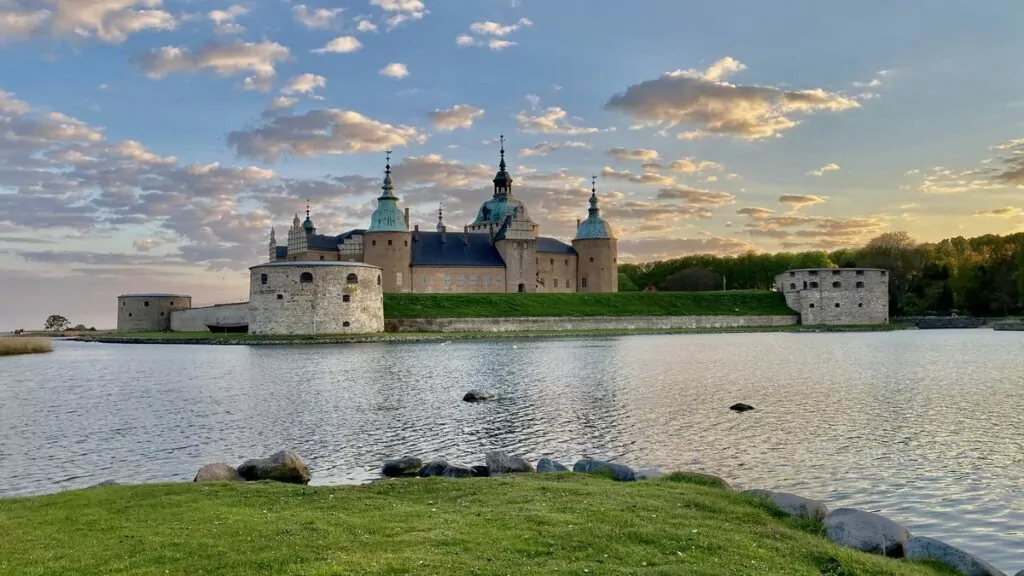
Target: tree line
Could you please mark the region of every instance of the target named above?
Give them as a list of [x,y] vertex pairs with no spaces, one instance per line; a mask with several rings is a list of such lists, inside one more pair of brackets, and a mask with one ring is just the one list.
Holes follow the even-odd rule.
[[773,290],[775,276],[793,268],[840,267],[882,268],[889,271],[890,316],[903,316],[958,313],[979,316],[1020,315],[1024,310],[1024,233],[1005,235],[986,235],[973,238],[955,237],[932,243],[918,243],[907,232],[888,232],[874,238],[862,247],[827,251],[788,252],[771,254],[751,252],[738,256],[695,255],[657,262],[619,265],[620,291],[652,289],[671,291],[742,289]]

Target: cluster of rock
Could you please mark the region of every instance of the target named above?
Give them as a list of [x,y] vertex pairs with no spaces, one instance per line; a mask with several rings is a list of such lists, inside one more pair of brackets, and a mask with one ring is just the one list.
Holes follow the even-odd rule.
[[[455,478],[484,477],[506,474],[570,472],[569,467],[549,458],[542,458],[534,465],[521,457],[510,455],[503,451],[490,451],[485,454],[485,465],[471,466],[449,462],[440,458],[425,462],[420,458],[408,456],[392,460],[385,461],[382,467],[382,475],[389,478],[406,477],[431,477],[435,476]],[[655,478],[664,474],[654,470],[635,471],[626,465],[587,458],[577,461],[571,471],[578,473],[600,474],[617,481],[633,481]]]
[[310,481],[311,476],[307,466],[297,454],[286,449],[273,454],[266,458],[245,460],[237,469],[225,463],[216,463],[204,465],[195,476],[194,482],[236,482],[265,480],[305,485]]

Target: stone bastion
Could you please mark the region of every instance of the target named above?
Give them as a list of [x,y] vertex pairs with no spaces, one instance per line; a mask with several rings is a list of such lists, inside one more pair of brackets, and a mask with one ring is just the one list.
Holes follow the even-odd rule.
[[886,270],[869,268],[820,268],[790,270],[775,277],[775,288],[784,294],[788,306],[800,314],[802,325],[859,325],[886,324],[889,320],[889,295],[888,288],[889,276]]
[[268,262],[250,268],[249,317],[248,333],[253,335],[320,334],[364,334],[384,331],[382,271],[379,267],[357,262]]
[[156,332],[169,330],[172,312],[191,308],[191,296],[178,294],[156,293],[145,293],[141,294],[126,294],[118,296],[117,332]]

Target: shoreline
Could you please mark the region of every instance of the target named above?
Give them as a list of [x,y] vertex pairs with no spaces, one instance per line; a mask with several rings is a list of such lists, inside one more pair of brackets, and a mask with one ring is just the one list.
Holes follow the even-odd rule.
[[252,336],[245,334],[219,334],[184,332],[107,334],[103,335],[73,337],[71,341],[114,344],[168,344],[191,345],[311,345],[389,343],[426,343],[465,340],[488,340],[574,338],[646,335],[759,333],[887,332],[914,328],[901,324],[840,326],[814,326],[794,325],[755,327],[656,329],[570,330],[490,332],[451,332],[405,333],[389,332],[374,334],[339,335]]

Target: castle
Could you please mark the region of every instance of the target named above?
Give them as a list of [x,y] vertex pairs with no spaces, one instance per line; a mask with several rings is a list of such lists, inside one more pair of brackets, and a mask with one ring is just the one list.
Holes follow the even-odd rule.
[[601,218],[596,191],[596,176],[592,182],[589,215],[584,221],[577,220],[576,233],[571,245],[554,238],[539,236],[539,226],[531,220],[526,206],[513,195],[513,180],[507,169],[502,135],[499,168],[493,180],[493,196],[482,204],[474,221],[459,231],[448,232],[440,209],[436,231],[420,231],[418,224],[410,230],[408,208],[401,210],[392,180],[389,151],[382,191],[368,228],[351,230],[335,236],[319,234],[310,217],[308,205],[304,222],[296,215],[288,232],[286,245],[278,245],[274,228],[270,231],[269,262],[359,262],[382,268],[383,291],[431,293],[454,292],[618,292],[617,242],[608,223]]

